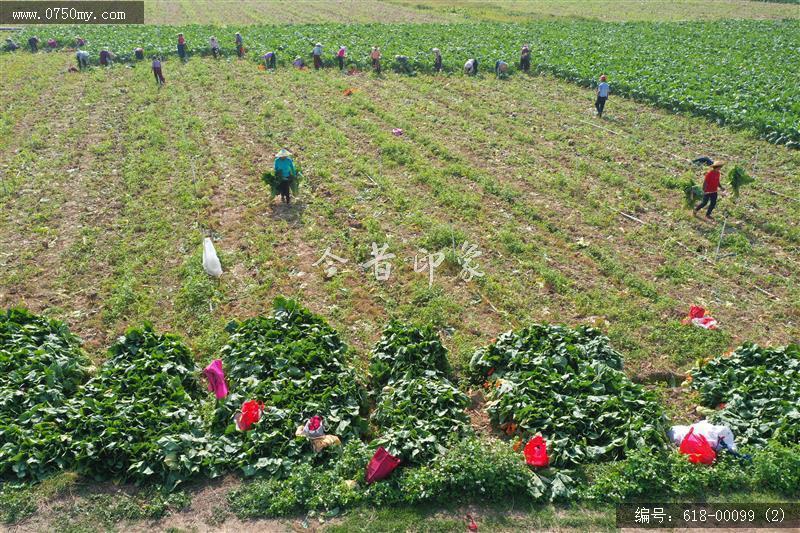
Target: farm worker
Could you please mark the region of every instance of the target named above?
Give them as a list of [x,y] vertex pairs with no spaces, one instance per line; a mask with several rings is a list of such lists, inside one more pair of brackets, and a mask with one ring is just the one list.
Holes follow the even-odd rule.
[[85,46],[87,43],[85,39],[79,36],[76,36],[76,46],[79,47]]
[[291,153],[283,147],[276,155],[274,166],[275,177],[280,180],[278,187],[284,203],[290,204],[291,185],[297,174],[293,161],[290,157]]
[[598,117],[602,117],[603,112],[605,104],[610,92],[610,88],[608,83],[606,75],[601,75],[599,84],[596,91],[597,97],[595,104],[595,107],[597,111]]
[[5,47],[7,51],[11,52],[16,50],[20,47],[13,41],[13,39],[9,37],[10,38],[6,38],[6,43]]
[[319,69],[322,68],[322,58],[321,60],[322,52],[322,44],[318,42],[312,50],[312,54],[314,66],[315,69]]
[[52,38],[49,38],[47,42],[49,48],[53,49],[57,48],[58,45],[56,40]]
[[464,70],[465,74],[470,75],[478,75],[478,63],[477,59],[471,58],[466,62],[464,66]]
[[165,80],[163,74],[161,61],[158,57],[154,57],[152,63],[152,70],[157,83],[160,86],[165,84]]
[[144,60],[144,51],[142,47],[138,47],[134,50],[135,58],[138,60]]
[[410,75],[414,75],[414,73],[410,66],[408,62],[408,57],[404,55],[396,55],[395,59],[397,66],[397,71],[400,73],[404,73]]
[[220,47],[217,39],[215,36],[211,36],[209,40],[210,47],[212,54],[214,58],[218,58],[220,54]]
[[183,33],[178,33],[178,40],[177,49],[179,57],[183,60],[186,60],[186,41]]
[[301,56],[296,56],[296,57],[292,64],[296,67],[300,69],[304,68],[305,66],[304,60],[303,60]]
[[720,173],[719,169],[724,165],[724,161],[715,161],[711,166],[711,170],[705,176],[703,186],[703,199],[699,205],[695,207],[694,212],[695,214],[708,204],[706,215],[707,218],[712,219],[712,212],[717,204],[718,190],[725,190],[720,184]]
[[101,66],[111,66],[113,58],[113,54],[109,51],[107,47],[104,47],[101,51],[99,57],[99,61]]
[[381,74],[381,68],[380,61],[382,56],[380,50],[377,46],[373,46],[370,56],[372,61],[372,65],[373,69],[377,74]]
[[77,50],[76,57],[77,61],[79,70],[83,70],[89,66],[89,53],[84,50]]
[[530,66],[530,49],[528,44],[524,44],[521,50],[520,63],[520,69],[524,72],[529,72]]
[[336,55],[336,57],[340,71],[344,70],[344,66],[347,53],[346,48],[345,46],[340,46],[340,47]]
[[237,52],[238,58],[242,58],[244,54],[243,39],[240,33],[236,31],[235,36],[235,41]]
[[262,57],[265,63],[265,67],[269,69],[276,69],[276,54],[271,51],[263,55]]
[[442,57],[439,48],[433,48],[432,51],[434,54],[434,72],[441,72],[443,67],[442,61]]
[[501,60],[497,60],[495,66],[495,74],[498,79],[505,79],[508,74],[508,64]]
[[30,50],[34,53],[38,51],[38,45],[40,41],[38,37],[39,36],[33,36],[28,39],[28,43]]

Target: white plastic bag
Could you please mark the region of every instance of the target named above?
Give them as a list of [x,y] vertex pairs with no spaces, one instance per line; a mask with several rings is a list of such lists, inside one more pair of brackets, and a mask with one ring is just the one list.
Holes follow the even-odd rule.
[[203,260],[202,258],[203,267],[207,274],[216,278],[220,277],[223,272],[222,267],[211,239],[206,237],[203,242]]

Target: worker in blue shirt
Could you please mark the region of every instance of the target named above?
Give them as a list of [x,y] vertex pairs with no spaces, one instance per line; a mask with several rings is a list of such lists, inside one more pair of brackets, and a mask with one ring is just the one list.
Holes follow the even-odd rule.
[[277,180],[278,190],[284,203],[289,204],[291,191],[292,189],[296,189],[295,181],[297,178],[297,173],[293,161],[290,156],[293,155],[287,150],[283,148],[275,155],[274,170],[275,179]]
[[601,118],[603,113],[605,104],[608,97],[610,93],[610,88],[607,79],[606,75],[601,75],[599,84],[596,91],[597,97],[595,104],[597,115]]

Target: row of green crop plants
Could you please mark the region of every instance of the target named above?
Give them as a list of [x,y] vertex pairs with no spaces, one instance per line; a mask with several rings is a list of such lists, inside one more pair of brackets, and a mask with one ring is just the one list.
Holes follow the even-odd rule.
[[146,55],[176,55],[177,32],[184,32],[190,54],[210,54],[209,37],[216,34],[227,54],[234,53],[234,31],[241,30],[248,55],[256,59],[268,51],[277,52],[279,66],[287,67],[296,55],[308,58],[315,42],[325,45],[324,60],[326,66],[334,65],[334,53],[342,44],[348,47],[348,62],[367,68],[372,45],[381,47],[385,60],[399,54],[408,56],[414,69],[431,71],[433,67],[432,47],[441,48],[445,72],[459,72],[467,59],[475,56],[488,72],[498,59],[516,65],[522,43],[531,44],[531,70],[547,72],[583,85],[594,85],[600,74],[608,74],[613,93],[631,96],[669,109],[694,113],[721,122],[753,129],[769,141],[800,148],[800,84],[796,83],[800,65],[797,44],[800,40],[800,20],[769,21],[729,20],[711,24],[704,22],[659,23],[655,22],[607,23],[597,21],[537,22],[522,24],[360,24],[356,25],[316,24],[227,28],[200,25],[127,27],[113,26],[55,26],[26,28],[15,37],[23,42],[36,33],[43,39],[55,38],[59,47],[74,47],[77,34],[89,41],[85,47],[96,58],[105,45],[125,61],[131,58],[136,47],[143,47]]
[[[527,496],[530,502],[577,498],[622,501],[647,495],[694,496],[705,491],[756,488],[796,497],[800,489],[800,345],[770,350],[751,345],[693,368],[691,384],[714,421],[732,426],[739,446],[751,451],[754,461],[747,463],[722,455],[713,467],[692,464],[670,447],[666,434],[668,422],[657,394],[629,380],[622,371],[622,358],[603,335],[591,328],[536,325],[505,333],[473,355],[466,380],[484,392],[489,417],[500,438],[476,434],[466,411],[472,401],[454,379],[444,347],[434,329],[390,322],[370,354],[367,376],[356,370],[354,355],[325,320],[291,301],[279,297],[272,314],[229,324],[230,338],[220,352],[230,392],[222,401],[206,390],[193,354],[176,335],[158,333],[150,326],[128,330],[110,349],[108,359],[98,368],[92,368],[77,339],[62,323],[13,308],[0,316],[0,478],[38,481],[67,468],[92,478],[158,484],[170,490],[191,478],[213,478],[228,472],[259,478],[234,492],[231,502],[242,516],[270,516],[368,503],[375,505]],[[401,466],[386,481],[365,484],[364,469],[378,445],[402,460]],[[343,444],[318,451],[295,431],[314,415],[322,416],[328,432],[339,436]],[[527,466],[518,445],[537,433],[547,440],[551,466],[535,470]],[[239,431],[234,418],[248,399],[264,402],[263,415],[248,431]]]

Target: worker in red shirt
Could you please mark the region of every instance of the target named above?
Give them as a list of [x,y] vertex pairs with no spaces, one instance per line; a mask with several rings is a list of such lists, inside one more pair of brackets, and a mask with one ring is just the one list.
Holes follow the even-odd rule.
[[712,219],[712,212],[716,206],[718,194],[718,190],[724,190],[720,183],[720,173],[719,169],[724,165],[724,161],[716,161],[711,164],[711,169],[705,176],[703,187],[704,196],[702,201],[694,210],[695,214],[707,205],[706,218]]

